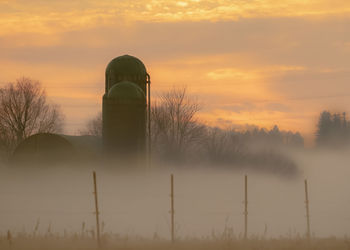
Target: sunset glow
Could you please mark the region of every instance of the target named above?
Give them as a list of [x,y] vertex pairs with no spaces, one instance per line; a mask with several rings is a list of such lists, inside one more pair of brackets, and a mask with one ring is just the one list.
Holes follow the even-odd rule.
[[73,134],[83,127],[86,121],[101,111],[101,100],[104,89],[104,70],[107,63],[114,57],[125,54],[135,55],[144,61],[151,75],[154,98],[159,93],[175,86],[187,86],[189,93],[199,99],[203,107],[198,118],[211,125],[239,127],[247,125],[255,125],[270,128],[276,123],[283,130],[299,131],[307,138],[312,138],[318,114],[325,109],[350,112],[350,59],[350,2],[346,0],[191,0],[142,0],[124,1],[102,0],[69,1],[23,0],[0,0],[0,84],[4,84],[22,76],[30,77],[41,81],[52,101],[60,105],[66,116],[66,131]]

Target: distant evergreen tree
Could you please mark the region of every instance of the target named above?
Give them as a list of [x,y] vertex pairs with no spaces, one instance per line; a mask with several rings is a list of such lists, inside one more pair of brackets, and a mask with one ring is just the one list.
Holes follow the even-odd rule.
[[283,133],[283,144],[290,147],[303,147],[304,145],[304,140],[300,133],[298,132],[294,133],[290,131]]
[[299,132],[295,132],[297,133],[293,134],[292,139],[291,137],[291,142],[289,144],[290,146],[299,147],[303,147],[304,145],[304,140],[300,133]]
[[317,125],[316,140],[317,145],[321,146],[322,145],[326,145],[329,143],[328,141],[330,137],[332,128],[332,124],[331,113],[327,111],[323,111],[320,115],[319,120]]
[[339,113],[333,113],[333,114],[328,111],[321,112],[317,126],[316,138],[316,142],[317,146],[340,147],[345,145],[349,143],[349,132],[350,132],[348,123],[345,112],[341,114]]
[[270,143],[277,145],[279,145],[283,143],[283,138],[281,133],[277,125],[273,125],[275,126],[270,130],[268,134],[269,134],[270,138]]

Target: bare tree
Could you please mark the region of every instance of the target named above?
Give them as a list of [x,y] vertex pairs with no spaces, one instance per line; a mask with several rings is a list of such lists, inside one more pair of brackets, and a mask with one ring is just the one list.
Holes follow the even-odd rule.
[[8,151],[11,150],[23,140],[33,134],[43,132],[60,132],[62,129],[63,121],[63,117],[57,105],[49,104],[47,101],[45,92],[38,81],[22,77],[24,78],[17,79],[15,83],[9,83],[4,87],[0,88],[0,138],[3,148]]
[[216,127],[212,128],[213,127],[207,127],[206,130],[206,139],[204,145],[205,152],[206,156],[210,160],[214,162],[218,162],[222,161],[230,154],[230,150],[232,145],[230,145],[229,136],[229,132],[224,130],[222,130]]
[[204,126],[198,122],[195,116],[200,109],[199,103],[194,99],[186,95],[186,88],[178,89],[173,89],[160,95],[159,101],[154,103],[151,110],[152,136],[153,148],[160,149],[164,152],[168,158],[177,157],[182,153],[186,152],[190,147],[195,145],[201,139],[204,132]]
[[99,137],[102,137],[102,114],[100,111],[96,116],[87,122],[85,127],[83,131],[78,132],[82,135],[91,135]]

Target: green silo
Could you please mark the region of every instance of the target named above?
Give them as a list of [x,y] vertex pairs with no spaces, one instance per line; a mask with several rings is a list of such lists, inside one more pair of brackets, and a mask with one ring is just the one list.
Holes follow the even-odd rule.
[[138,59],[133,56],[125,55],[113,59],[108,65],[106,69],[105,93],[103,97],[103,129],[102,133],[104,149],[113,155],[125,155],[145,153],[146,145],[146,116],[147,98],[149,101],[149,84],[147,89],[149,82],[149,76],[143,63]]
[[146,95],[146,87],[148,79],[148,75],[145,66],[142,61],[135,57],[128,55],[124,55],[115,58],[107,65],[105,75],[105,93],[108,93],[112,86],[122,81],[126,80],[137,84],[143,91]]

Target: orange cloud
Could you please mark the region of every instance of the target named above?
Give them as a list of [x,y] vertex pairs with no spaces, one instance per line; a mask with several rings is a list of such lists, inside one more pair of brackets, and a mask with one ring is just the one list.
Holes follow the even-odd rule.
[[235,20],[243,18],[279,17],[308,16],[326,16],[346,14],[350,14],[350,2],[346,0],[286,0],[282,1],[278,0],[233,0],[223,0],[219,1],[213,0],[143,0],[115,1],[103,0],[95,1],[91,0],[75,1],[64,1],[54,0],[50,1],[38,0],[29,1],[25,0],[9,1],[2,0],[0,3],[0,34],[4,35],[16,33],[29,32],[48,34],[53,34],[59,32],[78,30],[102,26],[124,25],[131,22],[155,22],[200,21],[206,20],[213,21],[222,21]]

